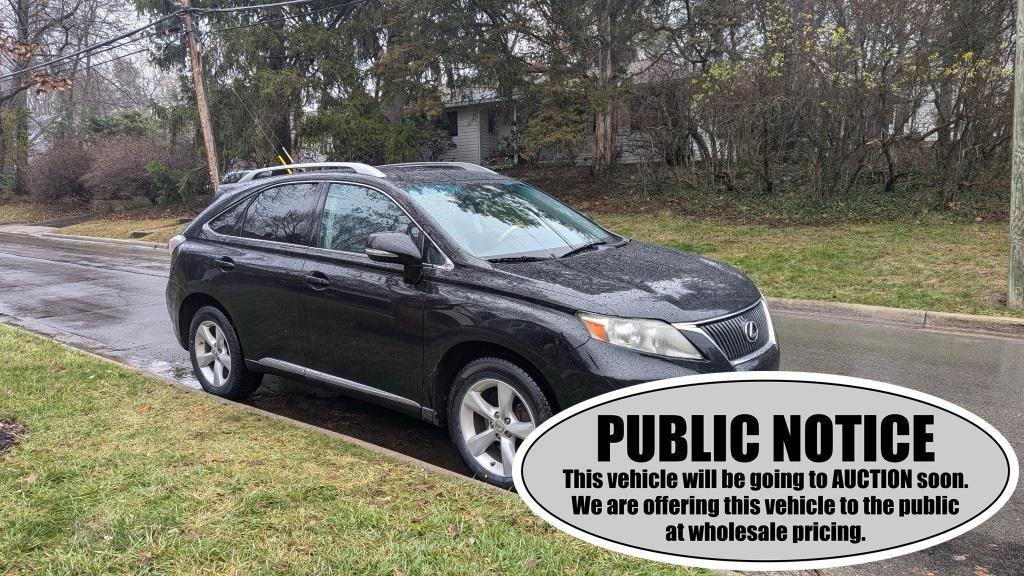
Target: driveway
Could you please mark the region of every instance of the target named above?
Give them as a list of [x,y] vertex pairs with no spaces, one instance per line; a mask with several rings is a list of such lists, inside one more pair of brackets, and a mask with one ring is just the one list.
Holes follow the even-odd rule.
[[[0,233],[0,319],[127,363],[158,376],[169,377],[195,387],[187,357],[172,336],[163,301],[168,255],[162,250],[122,245]],[[786,369],[831,373],[875,379],[914,388],[964,406],[997,427],[1020,454],[1024,454],[1024,340],[933,332],[913,328],[774,314]],[[451,469],[465,472],[442,430],[404,416],[335,393],[271,376],[249,404],[355,437]],[[1020,489],[1006,507],[981,527],[945,544],[904,557],[858,567],[821,571],[825,574],[1024,575],[1024,494]]]

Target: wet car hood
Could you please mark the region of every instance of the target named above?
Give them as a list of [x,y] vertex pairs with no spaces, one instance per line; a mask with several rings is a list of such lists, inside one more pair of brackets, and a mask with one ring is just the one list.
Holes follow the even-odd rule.
[[671,322],[695,322],[736,312],[757,302],[761,296],[753,282],[741,272],[723,263],[695,254],[676,251],[631,240],[626,244],[583,253],[565,258],[523,263],[504,263],[494,265],[498,270],[518,277],[568,308],[621,317],[653,318]]

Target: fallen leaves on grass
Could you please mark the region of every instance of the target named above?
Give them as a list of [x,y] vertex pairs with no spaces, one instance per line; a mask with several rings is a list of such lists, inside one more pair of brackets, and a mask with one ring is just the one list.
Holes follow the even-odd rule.
[[28,429],[13,418],[0,419],[0,455],[21,441],[28,435]]

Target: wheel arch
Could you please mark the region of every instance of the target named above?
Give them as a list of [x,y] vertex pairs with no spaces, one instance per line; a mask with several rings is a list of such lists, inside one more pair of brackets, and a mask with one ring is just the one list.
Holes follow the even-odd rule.
[[[208,294],[201,292],[196,292],[189,295],[184,299],[179,307],[178,314],[178,339],[183,348],[187,349],[189,340],[189,330],[193,319],[197,311],[205,306],[211,306],[216,308],[222,312],[234,326],[234,321],[225,307],[213,297]],[[236,334],[239,338],[241,342],[241,336]]]
[[553,412],[558,412],[561,408],[549,380],[539,368],[524,355],[504,345],[484,340],[470,340],[457,343],[446,350],[440,359],[432,379],[430,393],[430,402],[435,411],[437,423],[442,425],[447,419],[447,404],[452,385],[459,371],[470,362],[479,358],[492,357],[503,359],[515,364],[525,371],[537,384],[548,400]]

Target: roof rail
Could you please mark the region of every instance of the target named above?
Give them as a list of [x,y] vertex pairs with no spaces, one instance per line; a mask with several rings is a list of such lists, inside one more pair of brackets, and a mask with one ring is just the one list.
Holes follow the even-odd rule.
[[379,168],[415,168],[419,167],[428,168],[455,168],[473,172],[492,174],[497,174],[497,173],[485,167],[475,164],[467,162],[412,162],[408,163],[404,163],[390,164],[379,166]]
[[382,178],[387,176],[382,172],[374,167],[364,163],[352,162],[318,162],[316,163],[309,163],[289,164],[269,167],[261,170],[276,169],[298,169],[321,168],[346,168],[351,169],[355,173]]

